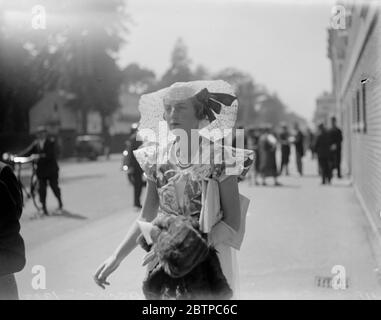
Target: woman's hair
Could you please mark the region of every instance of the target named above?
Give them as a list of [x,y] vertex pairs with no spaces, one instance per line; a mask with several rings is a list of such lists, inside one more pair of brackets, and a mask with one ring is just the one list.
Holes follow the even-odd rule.
[[204,120],[207,116],[207,114],[205,112],[205,108],[204,103],[200,101],[194,96],[195,97],[190,98],[190,100],[193,106],[195,111],[195,115],[198,120]]

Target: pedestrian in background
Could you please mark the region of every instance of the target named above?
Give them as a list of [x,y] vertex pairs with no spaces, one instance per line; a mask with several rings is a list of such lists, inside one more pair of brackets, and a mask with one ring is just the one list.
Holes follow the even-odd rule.
[[259,162],[260,164],[259,149],[259,140],[261,135],[261,131],[260,128],[256,127],[251,130],[250,129],[249,142],[248,149],[253,150],[254,152],[254,167],[253,165],[254,181],[255,185],[259,185],[258,178],[260,174],[260,167]]
[[319,168],[320,173],[322,180],[321,184],[330,184],[332,176],[331,165],[331,147],[332,143],[331,136],[327,129],[322,122],[318,127],[318,133],[316,139],[314,148],[318,158]]
[[296,159],[296,163],[298,172],[301,177],[303,174],[303,166],[302,159],[304,155],[304,135],[300,129],[298,123],[295,123],[294,128],[295,131],[294,142]]
[[59,183],[59,168],[57,160],[58,150],[56,142],[54,138],[48,136],[48,131],[46,127],[42,126],[37,128],[37,137],[28,148],[19,154],[21,156],[29,156],[32,154],[37,154],[41,157],[37,161],[36,173],[39,184],[39,196],[43,212],[45,215],[49,215],[46,204],[47,184],[49,184],[58,202],[58,212],[62,211],[63,205]]
[[315,153],[314,149],[315,141],[315,135],[311,128],[307,128],[306,139],[306,143],[307,149],[309,149],[311,154],[311,158],[312,160],[315,159]]
[[21,189],[16,177],[10,167],[0,161],[0,203],[1,207],[0,214],[0,300],[14,300],[18,299],[18,291],[14,273],[21,271],[25,265],[25,249],[23,240],[20,234],[20,227],[19,220],[22,213],[23,201],[23,197]]
[[140,199],[142,191],[144,185],[143,176],[143,171],[140,166],[134,155],[133,151],[137,149],[142,145],[141,141],[137,140],[137,123],[132,125],[131,133],[129,138],[127,152],[128,150],[127,158],[127,162],[128,170],[127,175],[128,179],[133,186],[134,190],[134,207],[137,209],[141,209],[142,207]]
[[271,126],[268,125],[264,127],[263,132],[259,140],[259,147],[260,171],[262,179],[262,185],[266,186],[266,177],[273,177],[275,186],[280,186],[281,184],[277,181],[278,171],[277,169],[276,158],[277,140],[274,134],[273,134]]
[[108,160],[110,159],[111,143],[111,136],[107,129],[104,135],[104,152],[106,160]]
[[[232,142],[232,147],[237,148],[237,147],[246,149],[248,145],[248,133],[244,128],[243,126],[238,126],[237,128],[237,132],[235,129],[234,132]],[[239,140],[239,142],[243,141],[243,146],[237,146],[237,137]]]
[[331,120],[331,127],[329,131],[329,132],[331,139],[331,152],[332,170],[336,169],[337,171],[337,177],[341,179],[341,149],[343,137],[342,136],[342,132],[337,126],[337,122],[336,117],[332,117]]
[[279,173],[280,175],[283,173],[283,169],[285,169],[285,172],[288,177],[289,173],[289,169],[288,167],[289,163],[290,149],[291,151],[290,142],[290,134],[288,128],[288,127],[284,122],[281,127],[281,132],[279,135],[279,140],[281,147],[281,164]]

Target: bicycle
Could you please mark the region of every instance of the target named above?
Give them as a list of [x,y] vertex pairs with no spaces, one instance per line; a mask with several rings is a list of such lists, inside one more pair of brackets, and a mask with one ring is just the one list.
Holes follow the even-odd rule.
[[[38,204],[36,195],[38,192],[38,180],[36,172],[37,161],[41,156],[37,154],[33,154],[27,157],[22,157],[14,155],[7,153],[3,153],[3,161],[10,165],[15,173],[22,190],[24,199],[32,199],[34,206],[39,211],[43,208]],[[32,172],[29,185],[29,191],[22,181],[21,175],[21,171],[22,167],[27,164],[32,164]]]

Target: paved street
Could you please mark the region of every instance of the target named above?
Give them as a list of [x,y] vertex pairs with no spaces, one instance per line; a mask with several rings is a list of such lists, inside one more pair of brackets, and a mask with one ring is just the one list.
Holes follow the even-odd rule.
[[[306,173],[302,178],[296,176],[294,166],[291,167],[291,177],[280,177],[283,186],[274,188],[269,178],[267,187],[251,186],[247,180],[240,184],[240,191],[251,199],[245,240],[239,256],[242,299],[301,299],[305,298],[326,299],[381,299],[381,274],[378,270],[379,253],[370,226],[355,197],[354,192],[348,180],[335,181],[330,187],[320,185],[320,180],[315,176],[316,164],[305,157]],[[41,219],[34,219],[35,211],[31,203],[27,203],[22,220],[22,231],[27,247],[27,267],[17,275],[21,299],[142,299],[141,287],[144,271],[141,262],[144,253],[142,249],[136,249],[110,278],[111,286],[104,291],[93,284],[92,275],[99,263],[111,253],[124,236],[129,226],[139,213],[132,208],[132,190],[120,168],[120,155],[113,155],[110,161],[102,159],[96,162],[81,162],[69,161],[61,164],[61,185],[67,212],[61,216],[55,215]],[[344,266],[348,280],[348,290],[339,290],[318,286],[317,277],[332,277],[331,268],[336,265]],[[32,267],[36,265],[44,266],[46,271],[46,290],[34,290],[31,285],[33,276]],[[48,208],[53,211],[57,206],[50,190]]]

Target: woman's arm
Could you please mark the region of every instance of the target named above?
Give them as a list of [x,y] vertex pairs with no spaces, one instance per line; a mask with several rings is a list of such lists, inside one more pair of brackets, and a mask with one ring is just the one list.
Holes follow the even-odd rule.
[[[159,200],[157,192],[156,184],[152,180],[148,180],[147,185],[147,192],[145,200],[143,206],[142,211],[137,220],[143,220],[149,222],[153,220],[156,217],[159,204]],[[135,221],[129,230],[126,236],[115,252],[114,255],[119,262],[121,262],[137,245],[136,240],[141,233],[135,219]]]
[[223,214],[224,214],[223,221],[236,231],[238,231],[240,227],[241,221],[241,215],[239,195],[237,177],[232,175],[222,181],[219,186],[221,203]]
[[[140,233],[136,220],[129,230],[126,236],[122,242],[118,247],[114,253],[99,266],[94,276],[94,281],[101,287],[105,290],[105,285],[109,285],[107,278],[112,272],[116,270],[125,257],[137,246],[136,241]],[[159,200],[156,186],[155,182],[148,180],[146,197],[144,203],[141,213],[137,220],[140,219],[148,221],[152,221],[156,217],[159,204]]]

